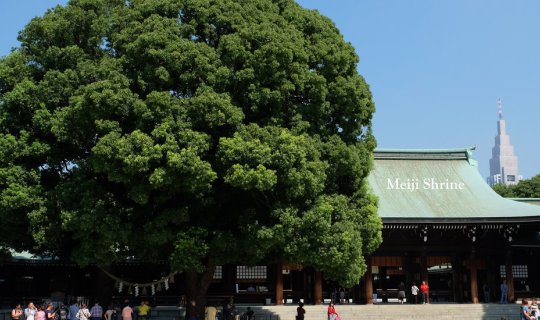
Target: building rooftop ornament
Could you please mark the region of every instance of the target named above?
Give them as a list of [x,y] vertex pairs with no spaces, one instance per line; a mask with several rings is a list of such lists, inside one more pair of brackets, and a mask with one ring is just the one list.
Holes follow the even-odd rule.
[[498,100],[498,113],[499,119],[502,119],[502,102],[500,97]]
[[492,150],[492,157],[490,160],[490,175],[487,179],[488,184],[492,186],[496,184],[514,185],[524,178],[519,175],[518,164],[518,158],[514,154],[513,146],[511,145],[509,136],[506,131],[506,123],[502,116],[502,102],[500,97],[498,100],[498,133],[495,139],[495,144]]

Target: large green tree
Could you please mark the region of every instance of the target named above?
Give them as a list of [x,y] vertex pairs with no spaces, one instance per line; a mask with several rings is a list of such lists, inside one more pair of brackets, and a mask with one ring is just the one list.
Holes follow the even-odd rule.
[[81,265],[114,263],[133,256],[142,261],[168,260],[172,269],[185,272],[188,294],[202,301],[216,265],[231,263],[253,264],[286,261],[316,268],[347,287],[357,282],[366,269],[363,256],[372,252],[381,242],[381,222],[376,212],[376,201],[366,184],[375,145],[370,126],[374,107],[368,85],[357,72],[358,56],[331,21],[315,11],[303,9],[291,0],[71,0],[67,6],[59,6],[32,20],[19,34],[21,46],[0,61],[0,189],[1,246],[19,249],[27,248],[72,259]]

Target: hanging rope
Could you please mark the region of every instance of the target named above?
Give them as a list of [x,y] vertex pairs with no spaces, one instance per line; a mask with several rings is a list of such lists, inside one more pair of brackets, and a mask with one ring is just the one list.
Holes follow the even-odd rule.
[[135,290],[135,296],[139,296],[139,288],[143,289],[146,288],[151,288],[152,295],[155,295],[156,287],[161,288],[162,285],[166,291],[169,289],[169,283],[174,282],[174,277],[178,272],[172,272],[168,275],[158,280],[152,282],[142,283],[136,283],[127,281],[120,278],[114,275],[100,266],[97,267],[112,279],[116,281],[119,293],[123,291],[124,287],[128,287],[128,293],[131,294],[133,287]]

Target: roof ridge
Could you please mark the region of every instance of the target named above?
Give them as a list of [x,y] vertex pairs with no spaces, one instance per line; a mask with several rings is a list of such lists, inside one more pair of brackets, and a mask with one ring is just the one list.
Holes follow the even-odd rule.
[[466,160],[473,166],[477,166],[477,162],[473,158],[472,154],[476,147],[473,147],[466,148],[444,149],[374,149],[374,158],[378,160]]
[[476,149],[476,145],[471,147],[461,148],[436,149],[405,149],[395,148],[397,149],[389,148],[378,148],[373,151],[376,153],[425,153],[429,154],[448,153],[461,153],[473,151]]

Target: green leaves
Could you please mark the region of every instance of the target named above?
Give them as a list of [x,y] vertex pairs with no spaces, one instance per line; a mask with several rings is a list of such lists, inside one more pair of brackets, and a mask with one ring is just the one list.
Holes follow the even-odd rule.
[[[175,190],[197,194],[209,190],[212,182],[216,176],[209,164],[201,159],[196,149],[188,147],[180,148],[177,143],[176,148],[165,145],[155,144],[152,137],[137,130],[128,135],[123,136],[115,132],[109,134],[100,139],[96,146],[92,149],[93,155],[90,159],[93,169],[97,173],[106,174],[109,181],[123,184],[129,187],[129,198],[140,204],[145,204],[149,201],[150,193],[153,189],[161,190],[171,188],[167,191],[171,193]],[[180,179],[188,179],[190,183],[181,183]],[[134,184],[135,180],[139,182]]]
[[234,164],[230,169],[228,174],[225,177],[225,182],[231,184],[232,186],[240,188],[244,190],[254,190],[265,191],[271,189],[277,182],[276,173],[272,170],[267,170],[264,166],[259,164],[256,168],[250,168],[247,165],[243,166],[239,164]]
[[[338,281],[345,286],[352,286],[366,270],[363,247],[359,245],[363,240],[363,235],[366,231],[361,217],[357,212],[362,209],[353,203],[346,197],[342,195],[324,195],[319,197],[310,209],[303,212],[290,208],[280,209],[273,213],[279,218],[279,223],[270,228],[272,237],[279,239],[277,246],[283,247],[285,258],[289,261],[296,261],[304,265],[309,265],[323,271],[327,278]],[[261,231],[258,236],[262,239],[267,240],[268,231]],[[371,239],[376,242],[380,243],[380,234],[378,239]],[[344,269],[348,272],[339,272]]]
[[[365,271],[363,256],[380,245],[380,220],[376,213],[376,200],[365,185],[375,141],[371,133],[371,118],[375,108],[367,84],[355,69],[359,60],[350,43],[346,43],[333,23],[316,12],[302,9],[294,1],[246,0],[135,0],[131,1],[71,0],[66,7],[58,6],[30,22],[20,34],[21,47],[0,61],[0,214],[7,234],[0,242],[0,246],[22,247],[72,258],[80,264],[115,262],[134,256],[143,261],[169,260],[173,269],[202,271],[210,257],[218,263],[262,263],[284,259],[323,270],[326,277],[350,285]],[[61,225],[61,233],[50,226]]]
[[321,160],[319,150],[321,143],[316,138],[312,138],[306,135],[295,135],[287,129],[269,126],[262,128],[256,125],[252,125],[241,128],[232,138],[221,138],[218,154],[221,164],[225,171],[224,178],[227,183],[245,190],[270,190],[277,196],[286,199],[302,198],[308,195],[316,195],[323,191],[326,177],[325,171],[328,165]]
[[209,87],[200,87],[193,98],[189,100],[187,107],[187,112],[194,128],[202,131],[219,129],[225,127],[236,129],[242,122],[244,118],[244,115],[241,109],[232,104],[231,100],[228,94],[223,93],[219,94]]
[[511,185],[497,184],[493,186],[494,191],[500,195],[504,197],[530,198],[540,198],[540,174],[528,179],[519,181],[517,185]]
[[209,248],[204,239],[206,238],[207,232],[204,228],[190,228],[182,232],[178,233],[177,237],[174,242],[174,248],[171,257],[171,266],[176,270],[187,270],[199,272],[204,272],[204,267],[201,261],[209,254]]

